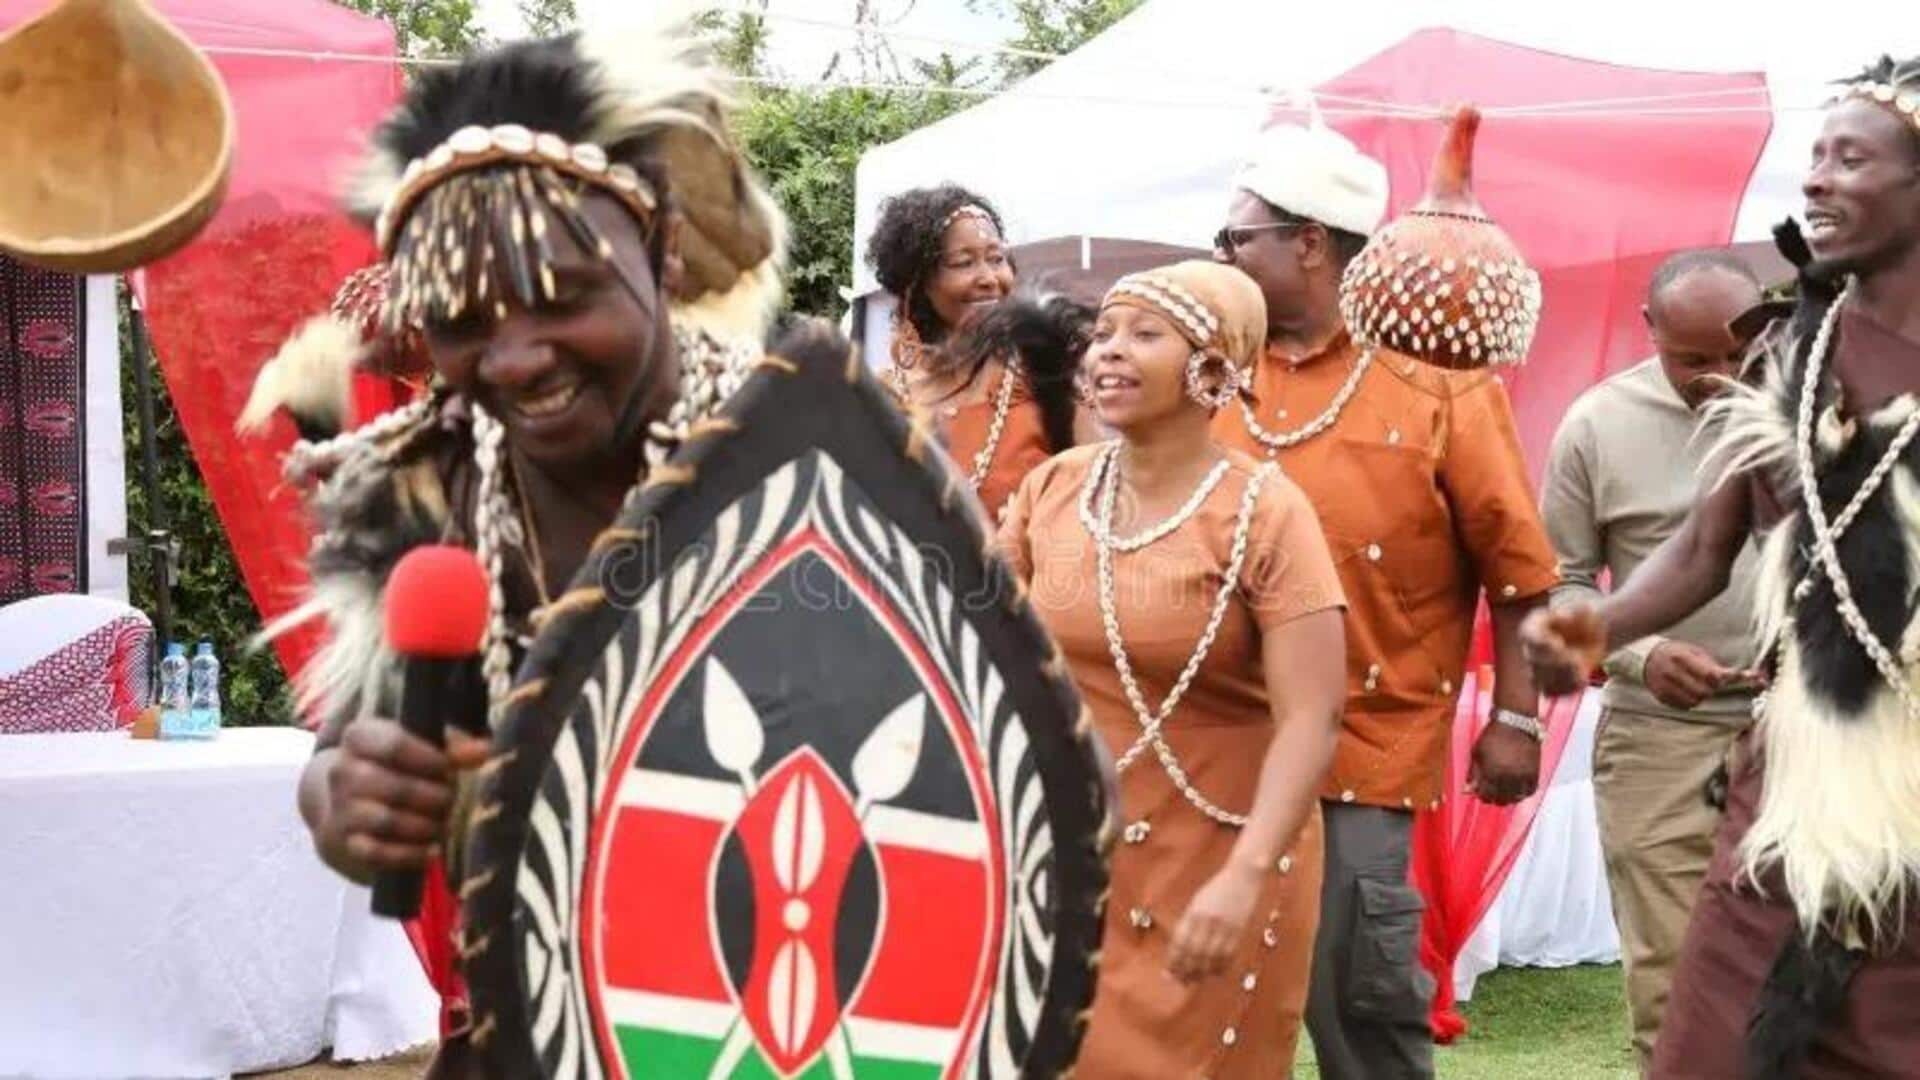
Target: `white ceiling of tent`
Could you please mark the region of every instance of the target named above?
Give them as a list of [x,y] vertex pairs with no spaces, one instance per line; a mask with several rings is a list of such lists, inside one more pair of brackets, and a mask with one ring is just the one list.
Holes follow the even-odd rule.
[[[863,245],[886,194],[948,179],[980,190],[1004,210],[1015,242],[1085,234],[1197,246],[1218,226],[1228,178],[1268,109],[1270,93],[1310,87],[1331,80],[1418,30],[1442,26],[1527,47],[1633,67],[1712,72],[1765,71],[1778,115],[1736,228],[1736,239],[1764,237],[1770,224],[1799,207],[1798,183],[1819,114],[1791,107],[1818,105],[1829,93],[1825,84],[1883,53],[1920,54],[1920,29],[1912,0],[1856,0],[1828,17],[1786,0],[1615,0],[1606,4],[1521,3],[1516,0],[1348,0],[1312,4],[1271,0],[1148,0],[1139,12],[1012,90],[864,156],[857,172],[856,236]],[[859,263],[856,292],[874,289],[870,272]],[[1559,100],[1543,86],[1542,103]]]

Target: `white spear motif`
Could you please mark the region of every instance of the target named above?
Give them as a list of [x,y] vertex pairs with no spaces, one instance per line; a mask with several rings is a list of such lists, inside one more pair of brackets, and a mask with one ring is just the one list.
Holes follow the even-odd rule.
[[765,734],[759,717],[747,695],[717,658],[709,657],[705,665],[703,726],[710,754],[721,767],[734,773],[739,779],[745,797],[751,798],[757,785],[753,770],[764,750]]
[[856,798],[856,816],[863,820],[871,806],[896,798],[905,790],[915,774],[924,744],[926,695],[920,692],[895,709],[875,727],[857,752],[851,765]]
[[749,1051],[755,1044],[755,1036],[743,1016],[735,1020],[726,1037],[721,1050],[708,1074],[708,1080],[728,1080]]
[[[897,798],[913,780],[924,745],[926,694],[918,693],[888,714],[866,738],[851,763],[856,817],[863,820],[871,806]],[[709,752],[717,764],[737,775],[745,797],[751,798],[758,786],[753,771],[765,747],[765,732],[750,700],[717,657],[706,662],[703,725]],[[785,793],[774,820],[775,874],[784,892],[804,891],[818,874],[824,846],[817,793],[804,777]],[[789,1053],[802,1036],[813,1012],[812,991],[818,976],[802,943],[788,942],[780,951],[768,989],[775,1036]],[[749,1024],[737,1020],[729,1031],[708,1078],[715,1080],[731,1075],[755,1040]],[[852,1080],[850,1033],[842,1016],[824,1050],[833,1080]]]
[[830,1036],[825,1051],[832,1080],[854,1080],[854,1071],[852,1061],[851,1036],[843,1019],[834,1036]]

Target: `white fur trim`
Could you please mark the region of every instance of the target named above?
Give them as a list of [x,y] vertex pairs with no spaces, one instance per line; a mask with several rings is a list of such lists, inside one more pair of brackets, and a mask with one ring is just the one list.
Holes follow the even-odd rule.
[[269,624],[259,636],[258,643],[268,643],[290,631],[321,618],[328,629],[324,641],[296,680],[296,703],[301,712],[330,718],[348,707],[363,715],[375,707],[383,677],[394,669],[395,657],[385,642],[382,591],[369,574],[346,573],[331,575],[317,582],[306,602]]
[[356,164],[347,179],[342,201],[350,216],[370,226],[377,220],[388,202],[401,185],[408,163],[378,143],[372,145],[364,158]]
[[1351,140],[1319,122],[1309,126],[1279,123],[1259,134],[1249,159],[1233,180],[1234,186],[1284,210],[1334,228],[1366,236],[1373,234],[1388,211],[1389,179],[1385,166],[1359,149]]
[[1780,470],[1793,460],[1793,428],[1782,405],[1783,367],[1771,356],[1767,363],[1765,385],[1759,388],[1737,383],[1706,405],[1697,434],[1715,439],[1710,450],[1701,460],[1701,479],[1718,484],[1747,472],[1773,473]]
[[602,81],[600,113],[594,118],[591,140],[606,146],[662,125],[694,125],[724,142],[725,132],[711,128],[710,122],[721,118],[687,111],[689,105],[709,104],[723,109],[732,105],[721,68],[710,59],[710,45],[696,30],[697,5],[679,0],[633,6],[611,26],[577,38],[580,56],[598,66]]
[[321,315],[302,324],[257,374],[250,396],[235,425],[240,434],[253,434],[265,429],[275,411],[283,408],[308,421],[339,431],[345,424],[351,403],[351,373],[368,346],[356,328],[331,315]]
[[743,273],[732,289],[724,293],[710,293],[693,302],[677,304],[673,309],[674,319],[685,322],[689,327],[706,331],[721,341],[741,340],[759,342],[778,309],[784,293],[780,264],[770,259]]
[[1920,732],[1891,688],[1878,689],[1865,714],[1840,716],[1806,693],[1798,669],[1798,650],[1790,638],[1759,729],[1765,752],[1765,779],[1758,817],[1741,844],[1740,855],[1749,874],[1777,863],[1804,929],[1810,932],[1825,918],[1837,918],[1839,926],[1853,926],[1863,916],[1876,934],[1899,931],[1920,864]]
[[[1811,932],[1824,918],[1850,929],[1864,920],[1874,936],[1899,932],[1920,872],[1920,728],[1892,688],[1878,682],[1864,712],[1843,714],[1807,693],[1799,668],[1800,654],[1791,619],[1794,517],[1774,528],[1763,549],[1756,589],[1756,623],[1761,642],[1779,642],[1780,664],[1759,729],[1767,763],[1759,815],[1739,848],[1743,867],[1753,877],[1769,865],[1779,865],[1804,930]],[[1888,478],[1893,513],[1904,526],[1900,534],[1909,582],[1920,578],[1920,485],[1903,465]],[[1909,397],[1892,401],[1868,419],[1875,430],[1896,430],[1918,405]],[[1913,658],[1920,647],[1920,618],[1909,624],[1899,644],[1906,677],[1920,687]],[[1836,451],[1842,432],[1824,419],[1819,438],[1824,452]],[[1750,430],[1762,431],[1755,416]]]

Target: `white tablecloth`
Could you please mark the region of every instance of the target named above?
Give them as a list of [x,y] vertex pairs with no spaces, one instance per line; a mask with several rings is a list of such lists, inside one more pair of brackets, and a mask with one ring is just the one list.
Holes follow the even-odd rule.
[[211,743],[136,742],[122,733],[0,736],[0,1077],[195,1078],[297,1065],[331,1047],[336,1060],[381,1057],[429,1041],[437,1030],[437,1000],[399,924],[370,916],[367,890],[351,886],[319,862],[295,806],[296,776],[312,751],[312,735],[294,729],[232,729]]
[[1613,963],[1619,959],[1619,942],[1611,908],[1598,832],[1592,780],[1592,753],[1601,700],[1598,691],[1585,694],[1567,746],[1520,855],[1499,896],[1464,948],[1455,966],[1455,993],[1460,1001],[1470,1000],[1477,977],[1496,966],[1564,967],[1582,963]]

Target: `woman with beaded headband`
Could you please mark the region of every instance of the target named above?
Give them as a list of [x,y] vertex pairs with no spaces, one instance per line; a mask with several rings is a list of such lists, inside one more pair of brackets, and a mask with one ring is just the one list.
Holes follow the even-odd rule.
[[1209,436],[1211,415],[1241,392],[1237,375],[1262,348],[1267,320],[1258,286],[1234,268],[1197,260],[1123,278],[1104,299],[1085,362],[1095,410],[1119,439],[1067,451],[1033,470],[1009,505],[999,541],[1067,659],[1105,744],[1118,759],[1121,838],[1113,853],[1100,978],[1079,1068],[1088,1076],[1283,1076],[1292,1061],[1318,919],[1321,861],[1318,790],[1335,748],[1344,672],[1343,594],[1316,517],[1303,495],[1276,467],[1219,447]]
[[1920,1064],[1920,664],[1920,346],[1920,59],[1881,62],[1849,82],[1827,111],[1804,186],[1806,229],[1789,222],[1775,232],[1783,254],[1799,269],[1793,310],[1762,328],[1755,350],[1763,385],[1727,396],[1717,407],[1722,428],[1715,474],[1687,522],[1626,584],[1597,607],[1533,616],[1523,634],[1542,687],[1563,693],[1582,680],[1608,649],[1659,631],[1713,598],[1750,535],[1764,535],[1756,621],[1771,681],[1728,765],[1724,819],[1676,971],[1653,1066],[1656,1078],[1913,1077]]
[[[688,23],[673,21],[630,33],[513,44],[451,68],[424,71],[375,138],[350,206],[373,223],[390,278],[385,317],[393,330],[417,329],[436,376],[427,398],[330,442],[298,445],[287,463],[293,478],[314,482],[313,599],[269,632],[324,618],[330,636],[302,679],[303,702],[322,716],[321,747],[301,778],[300,804],[324,861],[358,881],[380,870],[421,868],[458,830],[448,824],[460,775],[486,758],[484,739],[451,737],[444,751],[385,722],[359,722],[391,704],[380,692],[395,670],[381,633],[381,591],[398,556],[420,543],[449,542],[474,547],[491,578],[492,612],[483,653],[489,715],[445,718],[452,729],[484,730],[502,708],[516,660],[549,600],[563,591],[598,535],[681,438],[745,378],[777,298],[785,224],[727,135],[720,70],[708,62]],[[286,382],[259,407],[325,412],[342,381],[320,377]],[[363,344],[349,334],[332,362],[350,366]]]
[[1016,273],[999,213],[985,199],[959,186],[950,184],[908,191],[885,201],[865,257],[880,283],[896,300],[889,365],[884,380],[906,406],[930,410],[949,452],[990,515],[997,516],[1026,473],[1050,456],[1073,445],[1094,430],[1084,411],[1076,408],[1074,376],[1092,316],[1090,309],[1062,295],[1014,295]]

